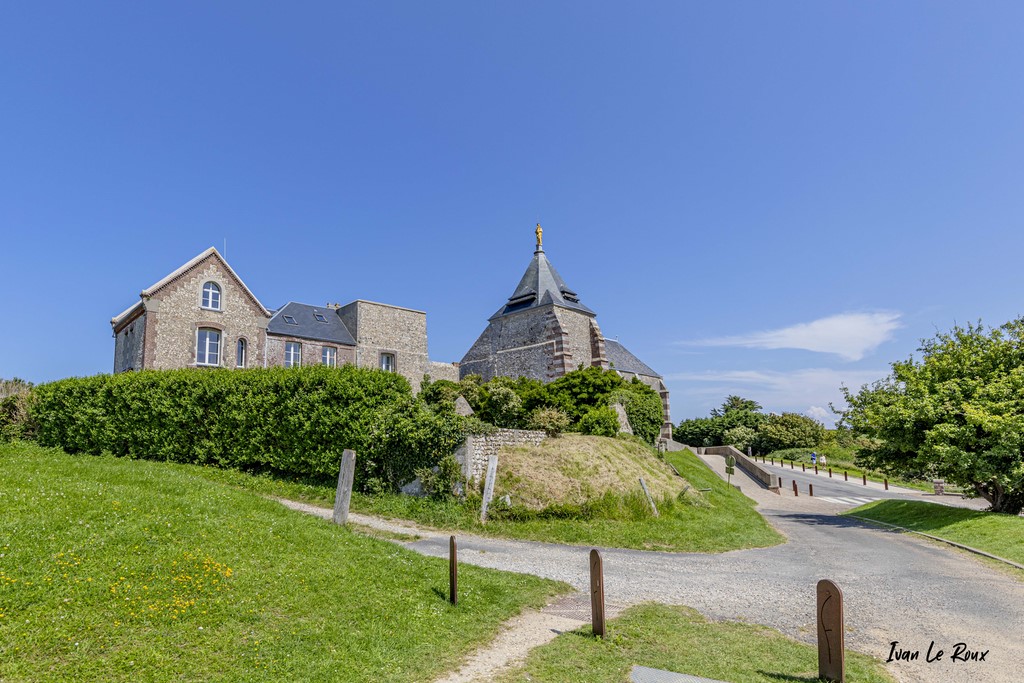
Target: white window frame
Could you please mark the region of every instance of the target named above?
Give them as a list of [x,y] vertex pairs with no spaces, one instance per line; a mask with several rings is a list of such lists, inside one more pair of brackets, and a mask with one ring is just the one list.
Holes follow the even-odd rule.
[[[215,367],[220,365],[222,332],[218,328],[201,327],[196,330],[196,364],[202,366],[208,366]],[[215,359],[210,363],[211,355]]]
[[301,342],[285,342],[284,363],[284,367],[301,367],[302,346]]
[[247,364],[248,347],[246,338],[238,338],[236,345],[236,368],[245,368]]
[[382,371],[389,372],[397,372],[397,355],[392,352],[381,352],[379,358],[379,366]]
[[205,309],[218,311],[222,310],[222,290],[219,284],[213,281],[208,281],[203,285],[201,301],[201,308]]
[[328,346],[324,346],[322,349],[322,364],[331,367],[337,367],[337,348]]

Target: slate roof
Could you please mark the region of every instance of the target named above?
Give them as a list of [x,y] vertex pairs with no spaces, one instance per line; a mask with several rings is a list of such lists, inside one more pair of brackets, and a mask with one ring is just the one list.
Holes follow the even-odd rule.
[[662,376],[644,363],[635,356],[617,341],[605,339],[605,350],[606,356],[611,364],[611,368],[617,371],[661,378]]
[[547,258],[542,248],[538,247],[533,258],[515,291],[503,307],[496,312],[490,319],[516,312],[551,304],[578,311],[591,315],[596,315],[592,310],[579,302],[578,295],[566,285],[564,281]]
[[[341,318],[338,309],[313,306],[294,302],[290,302],[276,310],[268,324],[267,333],[294,337],[316,341],[322,341],[345,345],[355,346],[356,342]],[[322,315],[326,322],[318,321],[314,315]],[[294,319],[295,324],[285,321],[286,316]]]

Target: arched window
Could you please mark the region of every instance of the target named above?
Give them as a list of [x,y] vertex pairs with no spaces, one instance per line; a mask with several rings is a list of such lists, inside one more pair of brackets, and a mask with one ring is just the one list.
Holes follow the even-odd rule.
[[221,310],[221,288],[215,282],[209,281],[204,284],[202,292],[202,308],[214,310]]
[[198,328],[197,334],[196,361],[197,365],[204,365],[215,366],[219,365],[220,346],[221,334],[219,330],[211,328]]
[[239,368],[245,368],[247,361],[247,345],[246,340],[244,338],[237,340],[236,353],[236,366]]

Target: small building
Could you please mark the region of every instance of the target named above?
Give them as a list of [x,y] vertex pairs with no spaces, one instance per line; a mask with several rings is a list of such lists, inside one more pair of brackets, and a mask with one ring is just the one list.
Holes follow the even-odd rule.
[[626,379],[637,378],[658,392],[662,400],[663,410],[662,438],[671,438],[669,393],[661,375],[640,360],[617,341],[605,339],[596,320],[596,313],[581,302],[578,294],[568,286],[547,257],[542,246],[542,229],[538,223],[536,230],[536,248],[532,259],[512,295],[488,320],[488,326],[459,363],[461,377],[473,374],[479,375],[486,381],[498,376],[531,378],[546,382],[552,381],[579,367],[597,367],[614,370]]
[[420,311],[358,299],[344,306],[334,304],[318,307],[291,301],[273,312],[264,306],[212,246],[141,293],[140,300],[111,320],[115,341],[114,372],[193,367],[219,367],[240,368],[320,364],[335,366],[345,363],[403,374],[417,391],[425,373],[436,379],[458,379],[458,364],[430,362],[427,352],[426,314]]

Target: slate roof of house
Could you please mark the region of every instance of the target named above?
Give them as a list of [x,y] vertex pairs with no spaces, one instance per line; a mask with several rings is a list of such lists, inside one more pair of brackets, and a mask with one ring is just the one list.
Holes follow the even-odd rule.
[[547,258],[542,248],[538,247],[534,253],[534,256],[515,291],[503,307],[496,312],[490,319],[516,312],[551,304],[579,311],[591,315],[597,314],[579,301],[578,295],[566,285],[564,281]]
[[[273,334],[353,346],[357,343],[340,317],[338,309],[313,306],[294,302],[290,302],[275,311],[267,327],[268,334]],[[316,315],[322,316],[324,321],[317,320]],[[290,318],[294,323],[285,319]]]
[[662,376],[640,360],[617,341],[605,339],[605,353],[611,365],[611,368],[617,371],[661,378]]

